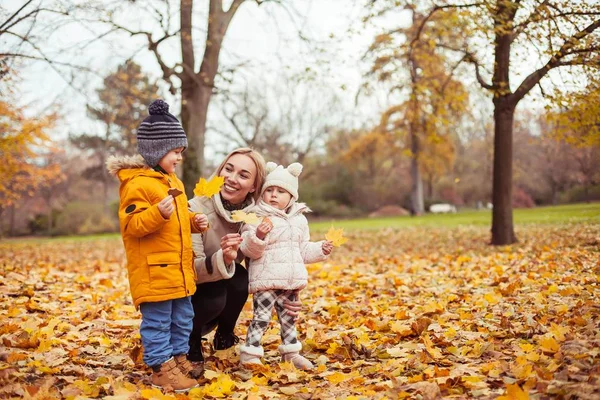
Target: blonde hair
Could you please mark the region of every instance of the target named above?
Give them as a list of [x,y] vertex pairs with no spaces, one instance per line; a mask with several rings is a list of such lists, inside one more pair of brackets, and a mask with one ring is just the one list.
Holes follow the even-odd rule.
[[265,161],[262,155],[255,150],[250,148],[237,148],[228,154],[221,163],[216,170],[215,175],[220,177],[220,174],[227,162],[232,156],[239,154],[244,155],[250,158],[253,162],[256,167],[257,172],[255,177],[254,186],[254,191],[253,196],[256,201],[260,196],[260,191],[266,177],[266,170]]

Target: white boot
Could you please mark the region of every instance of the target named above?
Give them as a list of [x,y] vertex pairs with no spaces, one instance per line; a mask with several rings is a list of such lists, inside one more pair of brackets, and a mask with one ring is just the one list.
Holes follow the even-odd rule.
[[299,353],[302,347],[301,342],[296,342],[298,343],[283,345],[279,346],[279,350],[282,356],[282,360],[285,362],[291,362],[295,367],[299,369],[306,370],[314,369],[314,365],[307,359],[301,355]]
[[250,346],[240,345],[240,363],[242,366],[255,365],[263,365],[261,359],[264,355],[264,349],[260,346]]

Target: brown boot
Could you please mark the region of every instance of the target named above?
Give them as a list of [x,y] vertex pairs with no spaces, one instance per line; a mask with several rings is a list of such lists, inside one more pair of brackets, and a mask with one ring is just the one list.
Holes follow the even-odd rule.
[[177,393],[187,392],[188,390],[198,386],[197,381],[189,378],[184,375],[178,367],[173,357],[171,358],[159,367],[159,369],[154,371],[151,378],[152,385],[168,391],[173,391]]
[[174,356],[176,364],[183,374],[189,377],[194,379],[198,379],[203,374],[204,368],[203,363],[193,363],[188,360],[186,355],[182,354]]

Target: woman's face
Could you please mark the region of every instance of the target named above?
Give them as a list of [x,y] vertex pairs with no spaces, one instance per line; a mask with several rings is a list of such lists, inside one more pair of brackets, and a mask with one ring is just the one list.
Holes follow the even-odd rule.
[[251,158],[242,154],[234,154],[229,158],[218,175],[224,177],[224,184],[221,189],[220,194],[223,199],[233,204],[240,204],[245,200],[248,194],[254,192],[254,187],[257,171],[255,164]]

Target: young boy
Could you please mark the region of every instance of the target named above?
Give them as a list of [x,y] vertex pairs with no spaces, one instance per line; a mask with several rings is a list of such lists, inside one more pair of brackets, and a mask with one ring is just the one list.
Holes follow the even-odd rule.
[[334,247],[330,241],[310,242],[308,222],[303,214],[311,210],[304,204],[295,202],[298,198],[298,177],[302,170],[302,164],[294,163],[285,168],[269,161],[267,165],[268,174],[262,188],[261,197],[258,204],[250,210],[264,219],[258,226],[245,225],[242,231],[243,240],[240,249],[250,259],[249,268],[249,292],[253,294],[254,317],[247,331],[246,343],[240,347],[240,361],[242,365],[262,364],[260,358],[265,354],[260,341],[269,324],[274,306],[280,321],[282,344],[279,348],[283,361],[291,362],[297,369],[314,369],[313,364],[299,353],[302,347],[297,338],[294,316],[289,315],[283,306],[284,299],[297,301],[299,291],[307,286],[308,275],[305,265],[325,260]]
[[182,153],[187,146],[187,138],[179,121],[168,112],[168,104],[161,100],[156,100],[149,107],[149,116],[138,126],[137,135],[139,156],[129,157],[112,157],[107,160],[108,170],[120,180],[120,201],[119,216],[121,232],[126,252],[129,283],[135,307],[140,309],[142,316],[140,331],[144,352],[143,360],[153,371],[151,379],[153,386],[182,393],[198,385],[195,379],[199,374],[186,358],[194,314],[190,298],[196,290],[196,276],[192,261],[191,232],[197,233],[206,230],[208,222],[205,215],[189,213],[183,184],[175,174],[176,165],[182,161]]

